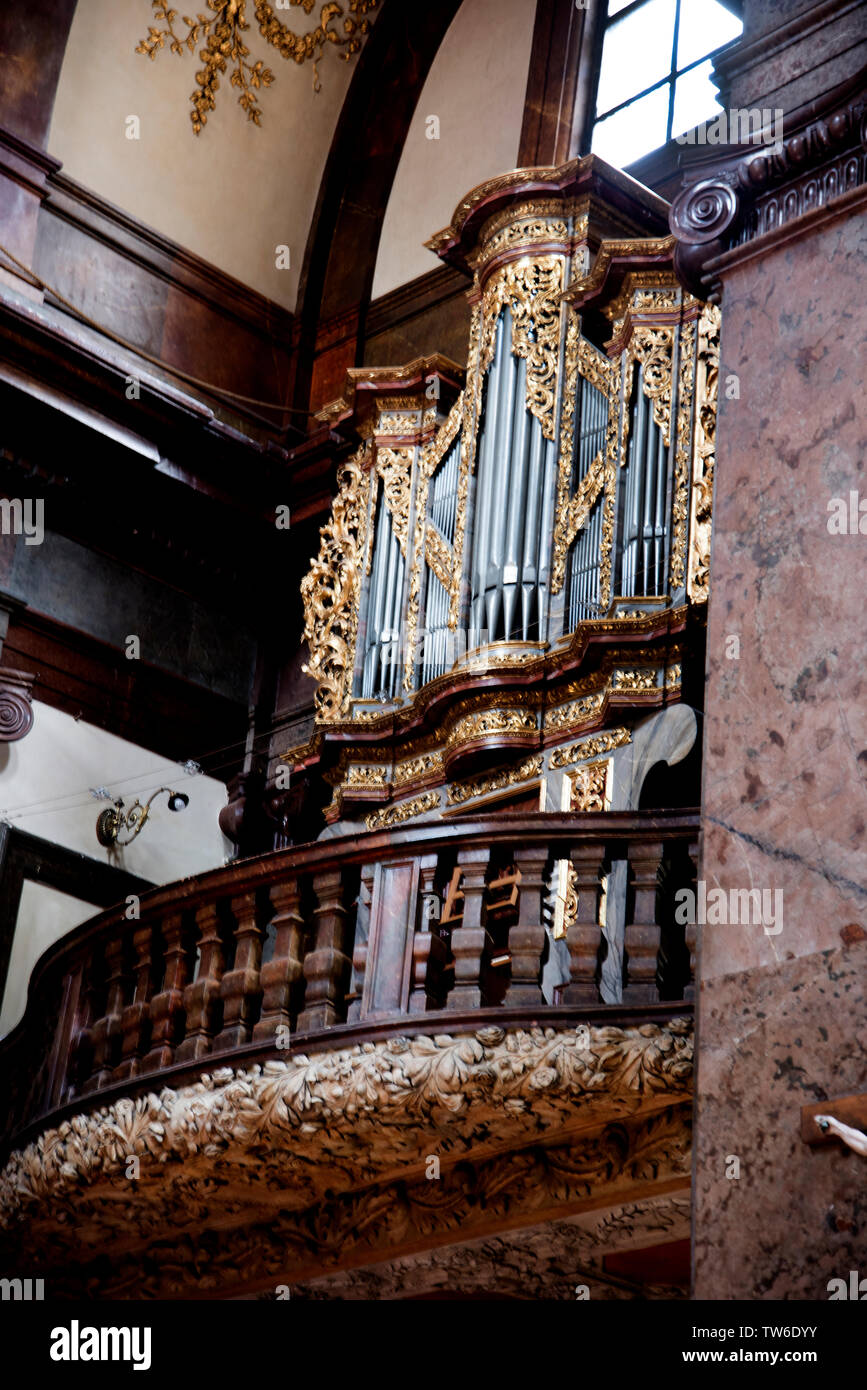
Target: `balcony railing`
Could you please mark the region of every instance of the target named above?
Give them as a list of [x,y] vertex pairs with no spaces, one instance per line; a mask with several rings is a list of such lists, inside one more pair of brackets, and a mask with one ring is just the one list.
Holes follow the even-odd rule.
[[389,1031],[477,1026],[482,1015],[562,1023],[577,1016],[654,1016],[693,996],[694,928],[676,924],[674,892],[694,882],[698,824],[696,812],[655,812],[590,814],[512,814],[417,825],[287,849],[154,890],[80,925],[42,957],[33,974],[25,1017],[0,1047],[3,1131],[7,1142],[22,1142],[47,1115],[79,1108],[88,1098],[138,1090],[222,1060],[249,1060],[278,1048],[307,1050]]

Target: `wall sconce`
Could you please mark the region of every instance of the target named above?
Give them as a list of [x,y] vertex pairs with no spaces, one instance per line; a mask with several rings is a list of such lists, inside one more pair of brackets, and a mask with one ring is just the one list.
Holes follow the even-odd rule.
[[[125,811],[123,799],[116,800],[114,806],[101,812],[96,822],[96,832],[99,843],[108,848],[117,846],[124,847],[132,842],[140,832],[149,817],[151,806],[156,797],[165,792],[168,796],[168,808],[175,813],[182,810],[189,804],[189,796],[163,787],[152,794],[144,807],[138,799]],[[118,836],[125,831],[130,832],[127,839],[120,840]]]

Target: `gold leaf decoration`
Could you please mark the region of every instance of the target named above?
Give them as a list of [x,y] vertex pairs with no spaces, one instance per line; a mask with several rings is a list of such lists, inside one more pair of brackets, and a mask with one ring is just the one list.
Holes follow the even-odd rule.
[[370,457],[369,441],[341,469],[338,480],[340,485],[330,520],[320,530],[321,544],[319,555],[301,584],[305,618],[304,640],[309,644],[310,660],[302,669],[320,683],[314,698],[318,720],[338,719],[348,712],[352,681],[362,563],[365,550],[370,471],[362,466]]
[[[251,27],[246,18],[247,0],[206,0],[211,14],[199,12],[193,17],[179,16],[188,31],[182,35],[174,28],[180,13],[163,0],[151,0],[157,24],[149,26],[148,35],[137,46],[135,51],[153,60],[166,43],[176,56],[194,52],[200,43],[199,56],[204,66],[196,73],[197,90],[191,94],[191,119],[195,134],[200,134],[215,106],[221,76],[233,65],[229,83],[240,91],[239,103],[251,122],[262,125],[257,91],[274,83],[274,75],[261,59],[252,62],[243,35]],[[254,10],[260,33],[285,59],[301,64],[313,61],[314,90],[320,90],[318,68],[326,43],[338,46],[345,61],[358,52],[371,24],[366,15],[377,6],[379,0],[348,0],[348,13],[334,0],[321,6],[319,26],[305,34],[297,34],[285,26],[265,0],[254,0]],[[292,6],[301,8],[309,16],[317,0],[290,0]],[[339,16],[343,18],[342,33],[331,25]]]

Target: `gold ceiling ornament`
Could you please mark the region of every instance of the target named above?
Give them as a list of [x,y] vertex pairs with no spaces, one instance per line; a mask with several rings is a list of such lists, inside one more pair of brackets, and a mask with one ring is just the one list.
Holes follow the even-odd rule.
[[[198,89],[191,94],[193,130],[198,135],[207,122],[208,112],[214,110],[220,77],[232,63],[231,85],[241,91],[238,100],[251,122],[262,125],[257,91],[274,83],[274,74],[261,59],[249,63],[250,51],[242,34],[252,26],[246,21],[247,0],[206,0],[211,14],[197,12],[195,17],[180,16],[188,32],[183,36],[174,29],[180,13],[164,0],[151,0],[157,24],[149,26],[148,36],[138,44],[135,51],[153,60],[168,41],[171,52],[182,57],[186,50],[194,54],[198,45],[203,68],[195,74]],[[266,0],[251,0],[260,33],[285,59],[301,64],[312,60],[314,91],[321,90],[317,67],[327,43],[338,46],[345,61],[359,51],[372,22],[365,16],[378,5],[378,0],[348,0],[348,12],[335,0],[322,4],[318,26],[305,34],[296,34],[284,25]],[[317,0],[288,0],[291,7],[301,7],[308,16],[313,10]],[[342,17],[342,33],[332,22]]]

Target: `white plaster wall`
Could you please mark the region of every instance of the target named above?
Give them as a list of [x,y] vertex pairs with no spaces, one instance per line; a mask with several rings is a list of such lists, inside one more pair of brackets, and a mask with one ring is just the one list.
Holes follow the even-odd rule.
[[[159,885],[220,866],[233,848],[218,827],[218,814],[228,799],[224,784],[206,776],[190,776],[177,764],[46,705],[34,701],[34,725],[24,739],[0,746],[0,818],[34,835],[114,865]],[[25,882],[17,921],[0,1020],[0,1036],[16,1024],[23,1009],[30,972],[41,953],[69,929],[101,910],[40,884]],[[141,834],[127,848],[111,851],[99,845],[95,831],[97,815],[109,804],[89,797],[89,788],[104,785],[129,806],[137,797],[143,805],[153,791],[164,785],[189,796],[189,804],[182,812],[170,813],[165,796],[159,797]]]
[[[448,223],[460,199],[480,181],[516,168],[537,0],[464,0],[437,54],[417,106],[400,161],[383,224],[373,287],[374,299],[441,264],[422,244]],[[440,140],[426,138],[426,117],[439,117]]]
[[17,1025],[24,1013],[30,976],[39,957],[52,945],[74,927],[102,909],[39,883],[24,880],[0,1016],[0,1037],[4,1037]]
[[[198,138],[188,118],[196,71],[202,67],[197,51],[178,58],[166,46],[152,61],[134,51],[154,21],[149,0],[79,0],[61,72],[48,145],[49,152],[63,162],[65,173],[140,220],[286,307],[293,310],[306,242],[326,156],[356,60],[344,63],[334,45],[327,45],[319,70],[323,90],[314,94],[312,65],[287,62],[262,38],[248,5],[250,62],[261,58],[276,76],[272,87],[260,90],[261,128],[248,121],[227,73],[221,78],[216,107]],[[309,18],[299,7],[279,13],[282,21],[297,32],[306,32],[318,22],[318,8]],[[125,138],[125,120],[137,114],[142,127],[139,141]],[[290,246],[291,268],[276,269],[275,246]],[[187,32],[179,18],[177,32]]]
[[[212,778],[187,775],[179,765],[42,703],[34,702],[34,726],[24,739],[0,746],[0,818],[31,833],[160,884],[219,866],[231,852],[231,845],[219,829],[218,814],[228,799],[224,784]],[[95,834],[96,815],[110,803],[92,800],[87,789],[104,785],[129,805],[137,798],[144,804],[151,793],[164,784],[190,797],[188,808],[175,814],[168,810],[165,797],[159,797],[140,836],[128,848],[111,851],[99,845]]]

